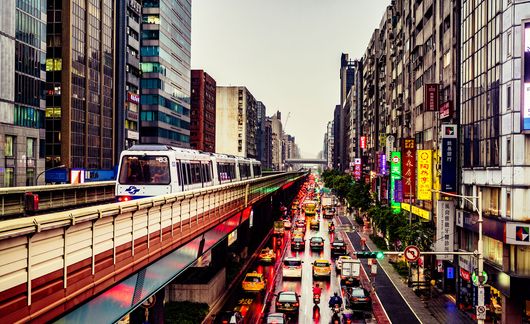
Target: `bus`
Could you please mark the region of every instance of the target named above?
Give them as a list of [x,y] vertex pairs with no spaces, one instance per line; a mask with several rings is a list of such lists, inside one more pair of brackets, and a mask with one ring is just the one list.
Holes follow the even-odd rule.
[[308,216],[312,216],[316,215],[316,210],[317,204],[316,202],[312,200],[309,200],[304,202],[304,207],[303,205],[305,215]]

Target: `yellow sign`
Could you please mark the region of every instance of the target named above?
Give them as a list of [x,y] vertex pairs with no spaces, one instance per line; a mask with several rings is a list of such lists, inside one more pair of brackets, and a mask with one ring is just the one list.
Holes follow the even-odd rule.
[[[420,217],[429,221],[430,221],[430,212],[426,210],[424,210],[418,207],[414,206],[412,206],[412,213]],[[410,211],[410,204],[406,203],[401,203],[401,208],[406,211]]]
[[421,200],[432,201],[432,195],[431,191],[432,187],[432,150],[418,150],[417,153],[417,199]]

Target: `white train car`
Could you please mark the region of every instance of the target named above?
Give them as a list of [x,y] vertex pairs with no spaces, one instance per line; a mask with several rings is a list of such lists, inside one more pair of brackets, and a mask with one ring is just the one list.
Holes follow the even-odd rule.
[[194,150],[161,145],[136,145],[121,153],[115,192],[118,201],[123,201],[180,192],[222,184],[250,179],[261,176],[261,164],[257,160],[220,154],[208,153]]

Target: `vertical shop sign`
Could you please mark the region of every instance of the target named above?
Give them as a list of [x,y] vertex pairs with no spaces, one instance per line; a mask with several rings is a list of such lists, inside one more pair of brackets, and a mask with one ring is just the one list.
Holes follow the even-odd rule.
[[424,89],[424,102],[425,110],[428,111],[438,111],[439,109],[439,98],[438,91],[439,85],[437,84],[425,84]]
[[[438,208],[437,211],[436,242],[436,251],[445,252],[454,252],[454,230],[455,210],[455,206],[453,201],[438,200],[437,203]],[[453,255],[437,255],[437,260],[453,260]]]
[[402,167],[403,189],[403,193],[404,197],[410,198],[415,196],[415,178],[416,174],[415,170],[416,162],[416,155],[415,138],[405,138],[402,142]]
[[458,153],[457,144],[457,125],[442,125],[442,141],[441,184],[441,191],[452,193],[457,193],[457,151]]
[[425,200],[429,201],[432,200],[432,196],[431,192],[432,186],[432,150],[418,150],[417,153],[417,200]]
[[362,163],[360,158],[355,158],[354,161],[354,178],[357,182],[358,181],[361,179],[362,171]]
[[394,213],[399,213],[401,210],[401,204],[396,199],[395,195],[396,181],[401,180],[401,152],[393,151],[390,157],[390,181],[391,207]]

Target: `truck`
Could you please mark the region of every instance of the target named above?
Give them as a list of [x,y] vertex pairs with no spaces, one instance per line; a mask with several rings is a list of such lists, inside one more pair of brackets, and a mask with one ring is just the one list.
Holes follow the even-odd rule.
[[324,195],[322,199],[322,205],[323,217],[329,219],[333,218],[335,214],[334,202],[333,201],[333,196],[325,195]]
[[322,207],[324,208],[329,207],[333,207],[333,197],[331,196],[326,195],[322,196]]
[[284,234],[284,222],[281,220],[279,220],[274,222],[273,233],[274,235],[279,236],[283,236]]
[[360,269],[361,265],[360,260],[356,259],[348,260],[347,259],[342,261],[341,272],[340,276],[341,282],[340,280],[341,285],[348,286],[360,286]]
[[305,216],[312,216],[316,215],[316,209],[317,205],[316,201],[310,200],[306,200],[304,203],[304,210]]

